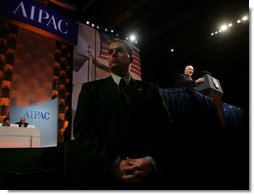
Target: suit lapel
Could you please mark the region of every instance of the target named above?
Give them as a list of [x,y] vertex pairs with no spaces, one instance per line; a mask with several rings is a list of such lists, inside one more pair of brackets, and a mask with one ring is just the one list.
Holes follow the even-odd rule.
[[130,98],[131,106],[134,107],[139,105],[140,99],[142,95],[143,91],[143,89],[141,85],[139,85],[139,83],[133,79],[131,77],[130,85],[129,83],[130,91]]
[[117,85],[114,81],[110,75],[107,79],[106,77],[105,87],[102,89],[106,90],[104,92],[105,95],[106,93],[109,98],[114,98],[114,99],[118,97],[119,97],[119,90]]
[[119,113],[119,114],[123,112],[123,103],[121,98],[121,94],[120,93],[119,88],[110,75],[107,79],[106,77],[105,86],[103,88],[103,92],[102,92],[104,96],[106,96],[105,98],[112,107],[115,111],[115,112]]
[[[113,107],[115,108],[116,112],[122,112],[124,111],[124,107],[122,98],[120,93],[119,88],[110,75],[109,77],[105,79],[105,85],[103,88],[102,95],[107,96],[106,98]],[[131,78],[129,85],[130,92],[129,95],[130,102],[130,106],[136,108],[134,107],[139,106],[143,92],[143,87],[135,80]]]

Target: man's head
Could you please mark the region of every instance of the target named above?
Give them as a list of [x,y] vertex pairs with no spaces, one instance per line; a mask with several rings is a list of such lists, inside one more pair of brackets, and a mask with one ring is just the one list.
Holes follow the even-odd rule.
[[194,73],[194,69],[192,65],[187,65],[185,68],[184,73],[186,76],[191,77],[192,77],[193,73]]
[[22,117],[20,120],[20,122],[21,124],[25,124],[25,120],[26,122],[25,117]]
[[3,123],[9,126],[10,124],[10,118],[9,117],[5,117],[3,121]]
[[132,50],[129,44],[126,42],[122,40],[118,39],[114,39],[110,42],[108,51],[109,59],[108,57],[109,67],[112,72],[122,77],[128,74],[129,74],[129,67],[132,61]]

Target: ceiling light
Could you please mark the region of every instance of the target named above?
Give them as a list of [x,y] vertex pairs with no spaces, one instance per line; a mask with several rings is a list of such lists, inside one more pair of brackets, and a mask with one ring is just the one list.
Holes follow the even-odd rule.
[[211,33],[211,36],[215,35],[213,34],[215,33]]
[[90,26],[94,27],[96,25],[93,24]]
[[86,24],[89,25],[91,23],[88,21],[86,21]]
[[240,21],[238,18],[237,23],[241,23],[241,19]]
[[228,26],[227,28],[227,24],[226,26],[225,24],[221,26],[220,29],[222,31],[223,31],[227,30]]
[[169,50],[172,52],[174,52],[174,49]]
[[111,30],[111,33],[115,32],[113,31],[115,30]]
[[245,16],[242,18],[242,21],[245,21],[249,19],[247,18],[249,17]]
[[228,27],[232,27],[232,23],[230,23],[229,22]]
[[131,35],[130,38],[130,39],[133,43],[136,39],[136,36],[135,35]]

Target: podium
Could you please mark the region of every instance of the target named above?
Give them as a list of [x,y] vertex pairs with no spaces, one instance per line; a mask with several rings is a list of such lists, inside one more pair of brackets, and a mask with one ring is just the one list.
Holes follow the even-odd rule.
[[221,127],[224,127],[224,115],[222,99],[223,91],[221,86],[219,80],[209,74],[206,74],[202,77],[206,80],[203,83],[198,85],[194,87],[195,90],[205,95],[210,97],[214,100],[220,123]]

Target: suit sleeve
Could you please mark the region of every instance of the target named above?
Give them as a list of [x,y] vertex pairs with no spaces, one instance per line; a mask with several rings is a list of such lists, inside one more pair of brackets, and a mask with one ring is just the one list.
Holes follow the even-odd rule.
[[[169,131],[173,131],[173,121],[171,115],[168,110],[163,97],[161,93],[159,88],[156,85],[153,90],[152,102],[153,108],[154,127],[153,134],[153,140],[152,142],[157,145],[153,145],[151,150],[155,153],[150,155],[155,159],[156,163],[160,166],[164,160],[165,150],[167,150],[166,142],[169,140],[167,140],[168,136],[172,133]],[[155,152],[154,148],[155,149],[157,150]]]
[[81,158],[83,162],[94,167],[100,168],[108,171],[110,167],[113,166],[114,161],[116,158],[116,156],[111,155],[104,143],[103,140],[99,139],[98,132],[96,132],[96,123],[95,119],[96,115],[95,98],[95,87],[85,83],[82,87],[79,97],[73,126],[75,139],[79,147],[81,154]]
[[178,79],[177,83],[178,87],[192,87],[196,86],[195,80],[189,80],[182,74],[180,74],[178,78]]

